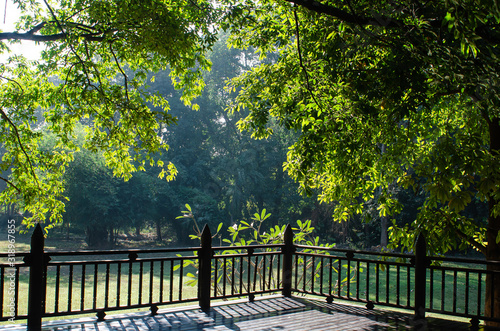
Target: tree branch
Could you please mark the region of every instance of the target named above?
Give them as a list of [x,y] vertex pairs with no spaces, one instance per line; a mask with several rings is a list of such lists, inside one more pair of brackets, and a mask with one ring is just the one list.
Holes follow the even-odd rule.
[[317,1],[311,0],[285,0],[287,1],[315,12],[338,18],[342,21],[349,23],[366,26],[382,26],[390,28],[397,27],[402,27],[406,25],[399,20],[389,17],[381,15],[374,17],[367,17],[359,15],[348,13],[348,12],[335,7],[323,4]]
[[128,92],[128,78],[124,71],[122,69],[115,53],[112,47],[112,46],[111,42],[109,45],[110,53],[111,53],[120,72],[124,78],[124,83],[125,93],[127,100],[127,102],[130,102],[130,100]]
[[4,111],[0,107],[0,113],[1,117],[7,121],[13,129],[19,144],[19,146],[21,149],[26,158],[26,160],[29,165],[30,169],[29,169],[32,175],[38,186],[39,186],[38,178],[34,170],[34,168],[31,159],[23,146],[19,132],[16,126],[10,119]]
[[5,182],[9,185],[13,187],[20,195],[21,193],[21,191],[17,186],[7,179],[1,176],[0,175],[0,180],[4,181]]
[[27,32],[28,34],[32,34],[32,35],[36,33],[42,29],[46,24],[46,22],[42,22],[40,23],[32,28],[32,29]]
[[[71,43],[69,43],[69,47],[71,51],[75,56],[78,60],[81,65],[82,65],[82,69],[85,74],[86,77],[89,84],[90,85],[92,85],[91,82],[88,71],[87,72],[85,64],[84,62],[78,54]],[[50,12],[59,29],[61,30],[62,34],[66,35],[66,33],[62,25],[51,7],[48,3],[47,0],[44,0],[45,5],[46,5]]]
[[65,38],[66,35],[63,33],[59,34],[43,35],[34,35],[38,32],[48,23],[46,22],[41,22],[25,33],[14,32],[10,32],[0,33],[0,39],[3,40],[13,39],[16,40],[29,40],[36,41],[40,42],[53,41]]
[[65,33],[63,28],[60,22],[54,12],[52,8],[48,3],[47,0],[44,0],[44,2],[56,23],[60,30],[64,33]]
[[22,86],[15,80],[4,76],[0,76],[0,79],[4,79],[17,85],[22,92],[23,94],[24,92],[24,90]]
[[[47,42],[61,40],[67,37],[66,33],[53,34],[49,35],[36,35],[29,32],[24,33],[12,32],[5,32],[0,34],[0,40],[28,40],[38,42]],[[88,41],[103,41],[105,38],[102,33],[92,33],[82,34],[81,37]]]
[[321,106],[316,99],[314,94],[312,91],[310,84],[308,71],[303,62],[301,50],[300,45],[299,22],[298,15],[296,10],[294,7],[293,11],[294,13],[296,38],[297,50],[299,58],[299,64],[303,71],[305,75],[307,88],[313,100],[318,107],[322,110]]
[[63,33],[48,35],[35,35],[31,33],[27,32],[26,33],[10,32],[3,32],[5,33],[0,33],[0,40],[29,40],[39,42],[44,42],[60,40],[65,38],[67,34]]
[[4,18],[3,22],[5,25],[6,21],[7,6],[7,1],[5,1],[4,14]]
[[483,254],[486,255],[486,247],[468,236],[460,230],[456,228],[454,228],[454,229],[458,236],[464,240],[470,245],[472,246]]

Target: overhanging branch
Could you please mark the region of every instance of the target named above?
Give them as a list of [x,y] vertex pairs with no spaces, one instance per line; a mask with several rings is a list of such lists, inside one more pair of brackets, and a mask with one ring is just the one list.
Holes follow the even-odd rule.
[[353,14],[333,6],[326,5],[314,0],[285,0],[289,2],[308,9],[312,11],[330,16],[335,17],[344,22],[349,23],[365,26],[381,26],[390,28],[399,27],[403,27],[406,25],[399,20],[386,16],[380,15],[369,17]]
[[44,42],[60,40],[65,38],[67,34],[63,33],[48,35],[36,35],[29,32],[25,33],[11,32],[3,32],[5,33],[0,33],[0,40],[29,40],[39,42]]
[[0,117],[8,122],[11,127],[12,127],[20,148],[26,158],[26,160],[29,166],[29,170],[34,179],[39,187],[38,177],[37,176],[34,170],[34,167],[30,157],[28,153],[27,153],[21,140],[21,137],[17,127],[10,119],[4,111],[0,107]]
[[303,62],[301,49],[300,44],[299,23],[299,19],[297,13],[297,12],[294,7],[293,13],[294,12],[295,25],[296,33],[296,38],[297,50],[299,58],[299,64],[303,71],[306,79],[306,83],[307,89],[309,92],[313,100],[320,109],[322,110],[321,106],[316,99],[314,94],[312,91],[310,84],[309,78],[309,74]]
[[455,228],[454,230],[458,236],[464,240],[470,245],[479,251],[483,254],[486,255],[486,247],[472,238],[468,236],[463,232],[460,230]]
[[[62,33],[47,35],[36,35],[29,32],[25,33],[11,32],[0,33],[0,40],[26,40],[38,42],[47,42],[61,40],[67,37],[67,33]],[[103,41],[105,38],[102,33],[90,33],[82,34],[81,37],[88,41]]]
[[21,194],[21,190],[14,184],[12,182],[5,178],[0,176],[0,180],[4,181],[5,182],[12,187],[20,194]]
[[[62,22],[55,20],[62,33],[43,35],[36,34],[48,24],[48,22],[41,22],[28,31],[23,33],[17,32],[6,32],[0,33],[0,40],[28,40],[38,42],[47,42],[65,39],[69,35],[64,31]],[[83,32],[80,36],[81,37],[88,41],[101,41],[105,39],[105,35],[113,32],[117,30],[112,29],[105,31],[93,31],[93,27],[71,22],[64,22],[64,26]]]

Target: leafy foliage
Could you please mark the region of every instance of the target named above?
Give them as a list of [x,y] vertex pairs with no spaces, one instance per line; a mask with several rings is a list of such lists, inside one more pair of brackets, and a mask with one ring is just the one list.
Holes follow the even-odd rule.
[[[148,74],[169,68],[175,86],[183,89],[182,100],[187,104],[202,91],[201,72],[211,65],[204,55],[215,40],[215,31],[210,27],[217,14],[209,1],[93,1],[81,0],[43,3],[15,0],[22,12],[14,33],[0,33],[0,40],[19,40],[26,39],[44,43],[45,49],[38,61],[30,62],[17,54],[1,65],[0,106],[2,121],[0,142],[8,151],[2,155],[1,171],[11,171],[10,179],[3,178],[9,185],[2,193],[2,200],[16,203],[25,208],[31,215],[26,222],[50,220],[57,221],[64,207],[61,200],[64,169],[77,147],[71,142],[76,122],[86,119],[88,127],[84,147],[92,151],[102,151],[107,165],[112,168],[114,175],[129,179],[132,172],[143,170],[146,163],[161,167],[160,177],[172,179],[176,172],[172,164],[165,164],[152,156],[167,149],[168,145],[158,135],[163,127],[175,123],[175,118],[169,114],[169,102],[160,94],[147,92]],[[55,137],[58,150],[41,153],[39,145],[42,132],[35,126],[42,126]],[[158,107],[155,111],[148,107],[149,102]],[[2,41],[2,48],[5,52],[9,46]]]
[[[278,156],[289,146],[286,169],[307,194],[320,193],[320,201],[335,204],[334,217],[341,221],[365,212],[376,196],[379,217],[389,217],[405,210],[393,187],[410,188],[425,199],[416,221],[399,230],[395,224],[392,238],[410,244],[414,232],[425,231],[436,250],[443,251],[469,244],[483,252],[497,239],[500,228],[499,158],[500,143],[498,71],[499,9],[495,1],[487,0],[466,2],[459,0],[426,2],[360,1],[347,3],[303,1],[225,1],[215,4],[204,1],[98,1],[76,0],[54,3],[16,0],[22,14],[14,32],[0,32],[0,41],[34,40],[47,46],[38,61],[30,62],[16,54],[2,65],[0,92],[2,122],[0,140],[4,150],[0,169],[11,176],[1,178],[8,186],[2,193],[3,201],[23,206],[31,220],[58,220],[64,208],[62,177],[78,146],[73,143],[76,122],[88,126],[83,148],[103,153],[105,164],[113,169],[113,174],[128,179],[132,173],[150,166],[160,166],[160,177],[173,178],[177,172],[170,157],[160,156],[167,148],[170,126],[178,121],[170,110],[175,101],[166,99],[176,95],[187,107],[199,108],[191,102],[203,89],[202,74],[213,62],[215,71],[204,77],[211,87],[202,102],[216,110],[206,123],[197,123],[197,137],[185,135],[176,152],[203,141],[203,161],[179,163],[179,167],[197,166],[198,174],[183,183],[183,193],[169,201],[178,205],[181,196],[204,191],[194,184],[209,169],[214,189],[225,197],[218,207],[228,210],[233,222],[254,208],[270,210],[268,192],[284,189],[273,205],[288,205],[284,198],[288,185],[283,179],[276,187],[267,186],[261,170],[270,169],[275,178],[283,178]],[[215,142],[207,137],[218,130],[228,134],[235,122],[258,138],[279,137],[279,148],[261,139],[259,149],[236,131]],[[467,217],[465,211],[476,201],[488,202],[490,212],[488,223]],[[155,87],[155,81],[166,68],[179,94],[169,91],[167,95]],[[234,48],[223,52],[221,45],[213,46],[221,28]],[[53,135],[55,150],[41,149],[43,134]],[[212,164],[214,156],[226,157],[227,166]],[[166,197],[171,191],[167,188],[155,192],[154,198]],[[251,159],[258,160],[262,169],[254,169]],[[221,88],[229,78],[233,81],[225,91]],[[224,114],[224,106],[237,112]],[[1,49],[7,51],[8,43],[2,42]],[[260,193],[246,189],[253,185]],[[213,48],[210,60],[206,55]]]
[[[498,222],[499,146],[498,141],[499,95],[498,26],[500,15],[499,7],[491,1],[442,1],[422,3],[413,1],[397,3],[391,1],[342,3],[293,0],[284,2],[269,1],[234,3],[226,27],[231,33],[230,43],[236,47],[255,47],[263,59],[273,52],[279,52],[279,58],[259,65],[231,81],[231,90],[239,93],[231,109],[237,111],[245,109],[251,113],[239,122],[240,129],[250,131],[256,137],[265,138],[274,132],[271,124],[278,122],[283,127],[300,132],[300,137],[288,152],[286,169],[307,194],[320,189],[320,199],[325,202],[338,201],[333,216],[340,221],[347,220],[355,214],[361,214],[378,193],[380,217],[394,216],[404,209],[391,187],[411,188],[425,197],[417,219],[401,229],[394,225],[391,239],[411,249],[415,233],[425,232],[433,251],[443,252],[468,245],[486,253],[486,224],[481,220],[467,218],[463,213],[474,200],[490,203],[490,235],[495,239],[500,228]],[[495,245],[490,236],[487,244]]]
[[[286,225],[271,227],[267,233],[262,231],[264,221],[268,220],[272,216],[265,209],[252,215],[251,222],[241,221],[227,228],[228,237],[224,238],[220,232],[224,223],[219,224],[217,231],[211,238],[218,237],[224,245],[228,244],[228,249],[220,251],[216,256],[243,254],[243,246],[253,245],[257,248],[261,248],[266,252],[272,252],[274,248],[265,246],[259,247],[257,246],[281,244],[284,242],[284,236]],[[236,287],[244,279],[243,269],[234,263],[240,263],[256,270],[254,275],[259,275],[259,278],[266,282],[264,275],[269,275],[275,273],[274,266],[278,263],[276,257],[272,257],[267,265],[264,259],[254,260],[250,256],[243,257],[241,261],[230,259],[216,267],[212,264],[212,279],[220,275],[212,284],[219,296],[224,293],[223,284]],[[320,248],[331,248],[335,244],[320,244],[320,238],[311,236],[314,230],[310,220],[304,222],[297,220],[297,227],[291,229],[295,231],[293,240],[295,244],[312,246],[302,251],[306,253],[321,253],[325,255],[329,255],[328,251],[324,251]],[[186,204],[186,209],[178,218],[193,221],[195,233],[190,235],[191,239],[201,240],[202,233],[190,205]],[[296,264],[308,270],[312,269],[314,261],[313,257],[299,256]],[[305,284],[309,284],[320,278],[319,270],[322,262],[318,262]],[[277,282],[280,277],[276,275],[276,277],[269,277],[267,288],[280,288]],[[198,263],[194,260],[183,260],[183,266],[198,268]],[[190,273],[187,284],[193,286],[197,285],[197,277]],[[247,292],[251,292],[247,284],[242,284],[243,290]],[[225,280],[221,277],[232,273],[234,274]],[[348,279],[344,279],[338,286],[342,286]],[[175,267],[180,269],[180,264]],[[332,264],[328,267],[333,268]]]

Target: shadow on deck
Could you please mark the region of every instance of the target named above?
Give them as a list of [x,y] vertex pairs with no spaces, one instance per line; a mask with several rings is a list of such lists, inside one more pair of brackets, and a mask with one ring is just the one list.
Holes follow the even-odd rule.
[[[336,303],[329,304],[316,300],[297,297],[290,298],[280,297],[269,297],[251,302],[234,301],[236,303],[226,303],[214,306],[208,314],[195,307],[170,308],[161,310],[154,316],[143,313],[124,314],[107,316],[105,321],[99,322],[90,318],[51,321],[43,323],[43,331],[70,330],[96,330],[100,331],[109,330],[129,330],[133,331],[152,330],[222,330],[275,331],[302,330],[306,331],[325,330],[469,330],[469,323],[433,318],[427,318],[425,324],[414,323],[413,315],[377,309],[371,310],[358,306]],[[4,331],[11,331],[26,330],[26,325],[19,325],[13,326],[3,326]]]

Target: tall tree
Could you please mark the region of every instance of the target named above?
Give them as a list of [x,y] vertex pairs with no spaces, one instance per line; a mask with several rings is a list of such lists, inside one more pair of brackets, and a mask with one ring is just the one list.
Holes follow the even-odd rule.
[[249,221],[256,209],[261,210],[265,208],[274,215],[273,220],[280,222],[290,222],[292,217],[300,217],[300,204],[304,201],[298,194],[296,186],[283,171],[283,164],[286,159],[288,144],[295,141],[297,134],[276,127],[276,134],[268,139],[256,140],[238,130],[237,125],[240,120],[246,116],[247,112],[232,113],[228,114],[225,110],[234,100],[236,93],[225,88],[229,80],[246,72],[261,61],[252,48],[243,50],[227,47],[226,42],[229,35],[222,33],[209,56],[212,63],[211,71],[205,74],[206,89],[199,101],[201,112],[210,111],[212,115],[211,125],[208,134],[207,148],[211,153],[210,175],[219,190],[221,202],[232,224],[243,218]]
[[270,139],[257,141],[239,131],[235,125],[245,114],[227,114],[224,110],[235,96],[223,88],[228,80],[246,71],[258,61],[258,57],[250,50],[229,49],[226,44],[227,35],[221,35],[220,39],[214,46],[208,56],[212,64],[211,71],[204,74],[205,88],[202,95],[195,100],[199,106],[199,110],[195,111],[174,100],[178,99],[166,72],[159,73],[150,88],[172,99],[170,113],[177,118],[177,124],[162,131],[162,138],[170,144],[169,151],[161,158],[166,162],[173,162],[178,170],[178,174],[174,182],[157,185],[155,208],[161,218],[165,217],[167,223],[171,223],[176,233],[179,243],[188,238],[189,229],[186,222],[175,219],[184,204],[189,203],[196,211],[197,219],[203,223],[226,222],[228,226],[240,219],[248,219],[256,210],[265,208],[272,213],[276,221],[285,222],[302,217],[300,212],[304,205],[295,185],[283,171],[288,143],[295,140],[296,134],[277,128],[278,133]]
[[104,248],[109,245],[110,235],[119,224],[124,224],[117,212],[123,210],[119,204],[118,194],[120,187],[118,180],[112,176],[112,172],[105,164],[104,158],[102,154],[92,153],[86,149],[82,149],[74,154],[74,158],[68,166],[68,170],[64,175],[65,196],[66,196],[64,220],[76,228],[82,229],[85,232],[87,245],[92,248]]
[[[344,2],[292,0],[282,1],[264,0],[259,2],[234,2],[225,22],[232,35],[231,42],[236,47],[255,47],[264,58],[268,52],[279,52],[279,59],[270,63],[264,63],[234,80],[232,85],[241,89],[234,109],[248,108],[251,114],[239,123],[241,128],[251,130],[255,136],[264,137],[271,133],[270,119],[274,118],[284,127],[300,131],[301,136],[288,153],[287,171],[307,191],[317,187],[322,201],[338,201],[334,215],[339,220],[344,220],[356,213],[362,213],[365,205],[380,190],[379,216],[389,216],[401,212],[402,206],[389,188],[396,183],[401,186],[423,190],[425,198],[417,219],[402,230],[394,227],[390,238],[408,247],[412,246],[417,233],[424,232],[433,251],[445,252],[453,248],[469,245],[484,253],[488,260],[500,260],[500,63],[499,59],[500,25],[500,11],[497,2],[488,0],[466,1],[348,1]],[[489,204],[489,215],[486,223],[465,216],[464,210],[476,198]],[[495,293],[494,316],[500,317],[500,278],[494,287]],[[489,277],[487,293],[491,293],[492,282]]]

